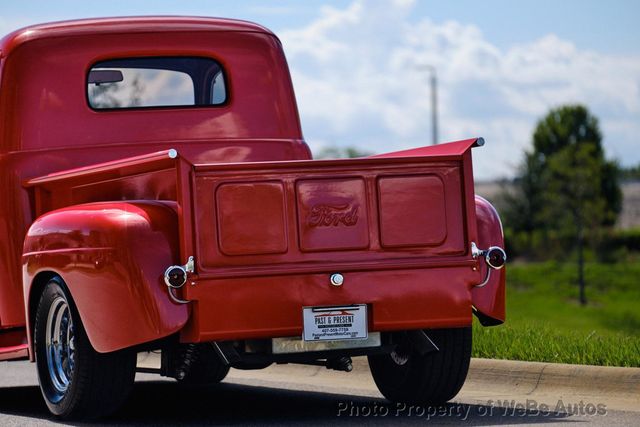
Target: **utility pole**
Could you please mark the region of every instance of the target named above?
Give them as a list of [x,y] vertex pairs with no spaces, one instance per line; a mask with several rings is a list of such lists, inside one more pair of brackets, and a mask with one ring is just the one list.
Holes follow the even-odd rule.
[[417,68],[421,70],[427,70],[430,74],[430,85],[431,105],[432,121],[432,145],[436,145],[438,142],[438,127],[437,104],[437,79],[436,70],[434,66],[428,65],[419,65]]

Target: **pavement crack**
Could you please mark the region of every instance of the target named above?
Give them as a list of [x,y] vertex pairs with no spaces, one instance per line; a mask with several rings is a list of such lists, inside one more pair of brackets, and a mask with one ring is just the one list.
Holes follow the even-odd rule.
[[550,364],[545,364],[540,371],[535,385],[533,388],[533,389],[526,393],[526,395],[530,395],[536,391],[539,386],[540,383],[545,370],[549,365]]

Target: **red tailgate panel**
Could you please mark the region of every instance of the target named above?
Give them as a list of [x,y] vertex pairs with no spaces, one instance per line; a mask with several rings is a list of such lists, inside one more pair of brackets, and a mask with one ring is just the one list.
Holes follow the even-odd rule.
[[197,300],[190,323],[183,333],[183,341],[208,341],[295,336],[302,335],[302,307],[360,304],[368,304],[369,331],[380,331],[470,326],[472,316],[469,285],[478,276],[468,267],[448,268],[418,269],[344,273],[345,283],[339,288],[329,285],[329,274],[313,274],[239,278],[205,281],[194,286],[189,295]]
[[422,175],[420,176],[383,177],[378,181],[381,242],[383,247],[436,246],[442,243],[447,235],[447,218],[444,185],[441,179],[435,175]]
[[367,198],[365,181],[361,178],[343,178],[341,179],[303,179],[298,181],[296,186],[297,210],[297,221],[299,237],[300,251],[307,252],[333,250],[338,251],[364,249],[369,248],[369,231]]
[[218,246],[222,255],[257,255],[286,253],[287,249],[284,188],[280,181],[273,182],[229,183],[222,184],[217,188],[216,197],[217,215],[211,218],[211,222],[217,221],[219,239]]
[[[473,209],[472,177],[468,173],[469,153],[462,156],[417,157],[207,165],[196,165],[193,179],[196,274],[194,284],[183,289],[183,297],[195,302],[192,318],[182,336],[184,341],[198,341],[299,335],[302,331],[302,306],[369,304],[369,330],[388,330],[469,325],[471,320],[471,286],[480,280],[476,261],[471,258],[469,247],[476,235],[475,218],[468,218]],[[331,286],[329,276],[337,271],[346,278],[342,287]]]
[[251,266],[263,267],[278,273],[325,264],[333,265],[350,262],[389,262],[395,259],[419,259],[466,254],[468,250],[461,162],[417,162],[413,159],[404,162],[376,159],[375,163],[392,163],[383,168],[351,163],[312,162],[313,167],[300,169],[295,168],[297,162],[280,162],[277,169],[243,170],[221,165],[196,172],[194,208],[199,272],[219,276],[242,268],[244,274]]

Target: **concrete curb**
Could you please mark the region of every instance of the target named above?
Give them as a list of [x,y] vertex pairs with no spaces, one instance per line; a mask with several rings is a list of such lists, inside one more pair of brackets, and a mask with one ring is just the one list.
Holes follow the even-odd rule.
[[640,411],[640,368],[605,367],[581,365],[482,359],[472,359],[467,380],[461,392],[461,397],[467,397],[473,400],[485,403],[496,398],[521,401],[529,399],[555,407],[560,400],[564,405],[584,403],[602,404],[611,409],[634,411]]
[[[608,410],[616,410],[640,412],[640,368],[625,368],[483,359],[472,359],[466,383],[454,401],[473,404],[502,406],[535,404],[538,408],[543,403],[553,410],[560,407],[570,410],[581,404],[603,405]],[[295,365],[274,365],[262,371],[231,371],[226,381],[251,385],[267,386],[373,397],[381,397],[370,375],[366,357],[354,358],[354,371],[348,374],[328,370],[324,367]]]

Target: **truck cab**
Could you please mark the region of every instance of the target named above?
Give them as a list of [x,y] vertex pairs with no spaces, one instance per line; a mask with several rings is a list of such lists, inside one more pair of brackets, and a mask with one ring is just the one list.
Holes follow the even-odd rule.
[[[311,363],[349,372],[352,357],[366,355],[379,390],[390,400],[434,404],[452,399],[463,384],[470,358],[472,314],[488,327],[505,321],[505,284],[503,238],[499,217],[490,203],[474,195],[471,149],[485,144],[480,138],[357,159],[314,160],[302,134],[292,84],[280,40],[259,24],[215,18],[148,17],[82,20],[31,26],[8,35],[0,41],[0,178],[5,197],[0,207],[0,273],[5,278],[0,285],[0,360],[30,359],[37,368],[43,397],[52,413],[62,418],[89,418],[111,413],[125,400],[137,368],[186,382],[210,383],[222,380],[230,368],[257,369],[276,363]],[[135,355],[150,351],[162,353],[156,367],[142,367]]]

